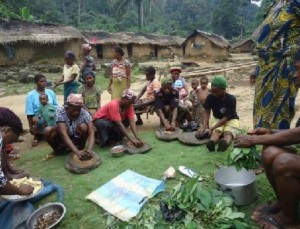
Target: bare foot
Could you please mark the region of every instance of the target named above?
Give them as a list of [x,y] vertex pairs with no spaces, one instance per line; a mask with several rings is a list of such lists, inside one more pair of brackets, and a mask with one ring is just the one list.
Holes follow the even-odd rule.
[[256,222],[260,229],[280,229],[295,228],[299,228],[294,221],[291,221],[291,219],[288,219],[282,215],[280,211],[279,213],[278,213],[274,215],[266,215]]
[[262,205],[257,206],[253,213],[251,217],[252,220],[256,222],[260,220],[261,218],[266,216],[269,215],[277,214],[280,210],[281,209],[278,202],[276,201],[275,201],[271,203],[267,203]]

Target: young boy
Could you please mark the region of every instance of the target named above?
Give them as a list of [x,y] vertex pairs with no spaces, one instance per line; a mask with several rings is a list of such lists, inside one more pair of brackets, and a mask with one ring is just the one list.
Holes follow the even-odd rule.
[[[233,138],[238,133],[239,125],[239,118],[236,111],[236,99],[233,95],[226,93],[227,84],[226,79],[221,76],[215,76],[211,83],[212,87],[211,94],[209,94],[205,100],[204,105],[205,110],[204,115],[203,127],[196,133],[196,137],[200,138],[206,133],[210,134],[210,139],[207,145],[208,151],[215,151],[215,145],[218,143],[217,151],[225,151],[230,144]],[[210,118],[211,110],[213,113],[213,117]]]
[[101,107],[101,91],[99,87],[95,85],[95,76],[94,72],[90,70],[86,70],[83,74],[83,77],[84,83],[79,89],[79,94],[82,94],[83,99],[85,108],[90,114],[92,117]]
[[55,114],[55,108],[52,104],[48,103],[48,95],[46,94],[40,94],[39,98],[40,104],[40,106],[36,117],[33,118],[33,122],[34,122],[36,126],[34,134],[34,138],[32,144],[33,147],[37,146],[39,143],[40,136],[43,132],[46,126],[55,126],[55,118],[54,120]]
[[155,107],[158,115],[160,119],[161,127],[162,127],[167,131],[173,131],[175,130],[177,114],[178,114],[179,96],[179,92],[173,88],[172,87],[172,80],[169,78],[164,78],[161,83],[161,88],[155,95]]
[[3,173],[5,172],[3,168],[4,166],[8,167],[8,162],[5,154],[2,154],[2,147],[8,144],[15,142],[23,131],[22,123],[19,117],[13,112],[7,108],[0,107],[0,159],[1,157],[0,164],[0,195],[28,195],[32,193],[34,189],[32,186],[24,185],[17,187],[13,185],[9,182],[7,176]]

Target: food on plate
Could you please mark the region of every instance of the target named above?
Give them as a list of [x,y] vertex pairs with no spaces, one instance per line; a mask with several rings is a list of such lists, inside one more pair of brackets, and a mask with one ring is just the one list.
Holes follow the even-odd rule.
[[34,194],[39,191],[42,187],[42,183],[43,182],[34,180],[31,178],[23,177],[25,178],[15,179],[11,180],[10,182],[11,184],[16,186],[19,187],[22,185],[29,185],[35,188],[34,189],[34,190],[32,194],[30,195]]

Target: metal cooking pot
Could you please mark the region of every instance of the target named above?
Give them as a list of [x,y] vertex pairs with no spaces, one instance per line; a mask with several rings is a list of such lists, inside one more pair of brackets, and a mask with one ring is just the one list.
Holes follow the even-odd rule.
[[214,178],[216,182],[218,189],[225,192],[229,193],[233,198],[236,205],[247,205],[255,201],[257,197],[256,177],[253,171],[248,171],[244,168],[238,171],[236,169],[233,165],[229,167],[223,167],[216,171]]

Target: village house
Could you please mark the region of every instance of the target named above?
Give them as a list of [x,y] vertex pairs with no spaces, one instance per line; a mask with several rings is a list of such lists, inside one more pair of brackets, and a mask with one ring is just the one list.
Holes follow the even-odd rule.
[[206,32],[199,30],[195,30],[192,34],[187,37],[183,43],[183,53],[185,57],[211,57],[215,58],[224,57],[228,57],[229,54],[230,44],[225,38],[216,34]]
[[102,31],[81,31],[84,37],[84,41],[90,44],[94,47],[91,55],[99,58],[100,59],[113,59],[112,48],[117,45],[121,47],[124,51],[125,57],[133,59],[138,58],[174,57],[174,55],[181,56],[183,55],[183,51],[181,45],[184,40],[185,39],[180,37],[154,34],[146,34],[140,33],[126,32],[110,33]]
[[248,39],[241,41],[233,43],[232,46],[231,52],[234,53],[253,53],[254,51],[255,45],[255,41],[253,39],[249,38]]
[[72,50],[78,58],[80,51],[80,46],[82,37],[81,32],[72,27],[55,25],[46,23],[36,23],[24,21],[1,19],[0,17],[0,65],[12,65],[21,62],[44,62],[56,64],[64,64],[63,55],[66,50]]

